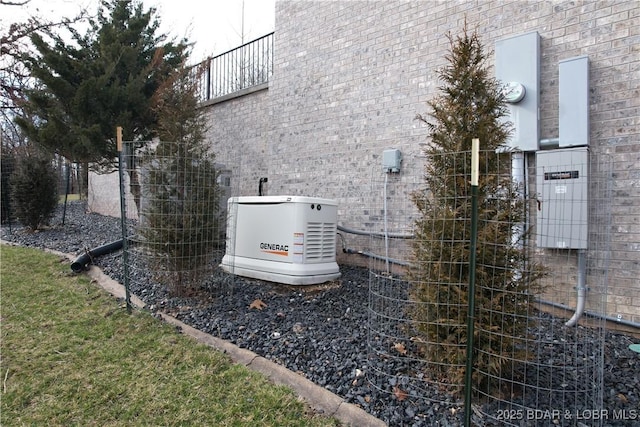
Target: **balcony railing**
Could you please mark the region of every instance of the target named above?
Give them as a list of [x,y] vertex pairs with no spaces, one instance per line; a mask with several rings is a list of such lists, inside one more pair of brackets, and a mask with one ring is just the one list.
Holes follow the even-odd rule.
[[192,68],[194,75],[198,80],[198,97],[200,101],[204,102],[263,84],[268,82],[273,70],[273,32],[219,55],[209,58]]

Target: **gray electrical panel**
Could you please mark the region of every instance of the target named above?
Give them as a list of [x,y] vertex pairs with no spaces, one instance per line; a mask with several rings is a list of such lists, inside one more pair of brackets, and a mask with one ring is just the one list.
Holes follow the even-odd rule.
[[513,124],[514,131],[508,143],[509,147],[522,151],[538,151],[539,131],[539,90],[540,58],[540,35],[536,32],[532,32],[497,41],[495,45],[495,70],[496,78],[504,84],[513,83],[519,83],[525,91],[524,96],[520,101],[508,104],[509,115],[502,119]]
[[589,64],[588,57],[582,56],[564,60],[559,62],[559,148],[589,145]]
[[580,249],[588,249],[588,147],[540,151],[536,153],[538,206],[537,215],[537,246],[543,248]]

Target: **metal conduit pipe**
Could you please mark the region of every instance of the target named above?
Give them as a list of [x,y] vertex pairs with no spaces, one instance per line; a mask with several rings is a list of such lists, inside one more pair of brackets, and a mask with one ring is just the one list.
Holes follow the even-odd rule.
[[[586,304],[586,251],[580,250],[578,253],[578,275],[576,291],[577,291],[577,302],[574,314],[564,325],[573,327],[584,313]],[[346,233],[383,238],[387,237],[391,238],[410,239],[416,236],[412,234],[388,233],[377,233],[353,229],[339,225],[338,224],[337,229]],[[347,248],[343,236],[339,233],[337,234],[342,238],[343,253],[357,254],[403,266],[409,267],[412,264],[406,262],[394,259],[388,259],[382,256],[367,252]],[[606,315],[589,313],[589,315],[617,323],[623,325],[640,329],[640,323],[625,320]],[[572,310],[572,308],[562,304],[544,300],[538,299],[539,303],[567,310]]]
[[87,266],[94,258],[114,252],[123,248],[123,240],[121,239],[116,241],[106,244],[85,252],[84,254],[80,256],[71,264],[71,268],[75,273],[79,273],[86,270]]
[[[617,318],[612,316],[594,313],[587,313],[588,315],[613,322],[622,325],[640,329],[640,323]],[[355,250],[344,247],[344,239],[343,242],[343,253],[358,254],[376,259],[385,260],[385,257],[368,252]],[[538,303],[566,310],[573,310],[572,308],[563,304],[540,299],[536,299]],[[576,309],[576,313],[581,312],[577,318],[575,313],[574,315],[575,318],[574,323],[584,314],[585,298],[583,298],[582,303],[577,305],[580,310]],[[388,261],[391,263],[403,266],[410,267],[410,263],[390,258]],[[568,326],[574,326],[570,323],[573,318],[564,324]],[[578,292],[584,292],[584,296],[586,296],[586,287],[583,286],[583,290]],[[584,273],[580,276],[586,276]]]
[[[574,315],[565,325],[572,326],[585,313],[586,289],[586,251],[579,251],[584,253],[579,257],[578,286],[578,296],[579,300]],[[622,325],[640,329],[640,323],[626,320],[607,315],[594,313],[587,313],[591,316],[606,320]],[[376,259],[385,260],[384,257],[368,252],[350,249],[346,247],[343,236],[338,233],[342,240],[343,246],[343,253],[356,254]],[[546,305],[566,310],[575,310],[566,305],[537,298],[537,302]],[[387,260],[391,263],[403,266],[410,267],[410,263],[394,259]],[[351,234],[369,235],[372,233],[361,231],[357,231]],[[338,226],[339,230],[347,232],[344,227]],[[581,313],[577,316],[575,315]]]
[[[612,316],[594,313],[588,313],[586,314],[618,324],[635,328],[640,330],[640,323],[617,318]],[[355,250],[347,248],[343,248],[343,253],[358,254],[376,259],[385,260],[384,257],[368,252]],[[553,302],[540,299],[536,299],[538,303],[566,310],[573,310],[572,308],[563,304]],[[403,261],[392,259],[387,260],[391,263],[407,267],[411,267],[411,264]],[[585,313],[584,308],[584,301],[580,310],[580,315],[574,321],[573,318],[564,324],[567,326],[573,326],[573,324],[569,324],[573,319],[574,323]]]
[[584,311],[586,303],[586,295],[587,291],[586,284],[586,250],[578,250],[578,268],[577,285],[576,289],[577,293],[577,301],[574,315],[565,323],[566,326],[571,327],[577,324]]
[[[347,233],[357,235],[361,235],[386,239],[390,238],[409,239],[416,237],[412,234],[390,233],[379,233],[353,229],[339,225],[337,225],[337,230]],[[345,239],[340,233],[336,233],[340,236],[342,243],[342,247],[343,253],[353,254],[357,254],[371,258],[402,266],[410,266],[410,264],[406,262],[388,257],[389,256],[381,256],[370,252],[351,249],[346,247]]]
[[373,232],[358,230],[353,229],[339,225],[337,225],[337,229],[350,234],[359,235],[369,236],[382,238],[389,237],[387,238],[407,239],[411,239],[416,236],[413,234],[391,233],[384,234],[386,233],[381,233]]
[[388,222],[387,207],[387,193],[388,173],[385,173],[384,189],[383,202],[384,208],[383,206],[384,216],[384,229],[385,251],[385,258],[384,258],[386,265],[386,271],[389,275],[389,236],[387,226]]
[[[578,294],[583,294],[582,303],[578,302],[578,307],[575,309],[574,318],[579,311],[580,315],[572,322],[575,322],[585,313],[586,287],[586,268],[579,268],[578,286],[583,289],[578,289]],[[622,325],[640,329],[640,323],[622,319],[607,315],[594,313],[587,313],[588,315],[613,322]],[[385,261],[384,257],[368,252],[346,248],[343,236],[338,233],[341,238],[343,245],[343,253],[356,254]],[[566,305],[541,299],[537,299],[538,303],[570,311],[574,309]],[[410,263],[394,259],[389,259],[389,262],[400,266],[411,267]],[[369,235],[371,233],[365,232],[359,232],[355,234]],[[571,327],[573,325],[569,323],[573,320],[570,320],[564,324]],[[586,267],[586,253],[582,258]]]
[[546,139],[542,139],[539,141],[539,145],[541,150],[555,149],[559,148],[559,138],[550,138]]
[[[595,313],[586,312],[587,315],[610,321],[614,323],[635,328],[640,329],[640,323],[631,321],[629,320],[619,319],[615,317],[607,315]],[[563,304],[540,299],[536,299],[538,303],[565,310],[573,310],[573,308]]]
[[375,259],[382,260],[386,262],[402,266],[410,266],[410,264],[406,262],[399,260],[395,259],[374,254],[370,252],[357,250],[346,247],[346,243],[344,237],[339,233],[336,234],[341,238],[342,246],[342,252],[350,254],[356,254],[364,256]]
[[395,259],[374,254],[370,252],[356,250],[348,248],[344,248],[342,252],[352,254],[357,254],[361,255],[375,259],[381,260],[389,263],[404,266],[410,266],[410,264],[406,262],[399,260]]

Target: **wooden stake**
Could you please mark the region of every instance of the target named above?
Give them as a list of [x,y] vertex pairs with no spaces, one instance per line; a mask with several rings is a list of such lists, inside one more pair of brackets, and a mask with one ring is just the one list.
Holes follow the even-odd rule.
[[120,126],[119,125],[116,129],[116,135],[117,147],[117,151],[120,152],[122,151],[122,127]]
[[475,137],[472,141],[471,165],[471,186],[478,186],[479,170],[479,139]]

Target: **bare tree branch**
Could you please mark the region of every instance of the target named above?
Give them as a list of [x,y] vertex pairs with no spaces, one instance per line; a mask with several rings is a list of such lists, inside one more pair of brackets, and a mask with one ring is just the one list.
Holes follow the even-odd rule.
[[[20,100],[25,89],[33,85],[28,71],[22,60],[23,56],[31,51],[30,37],[36,33],[51,35],[58,28],[67,28],[71,25],[87,18],[88,14],[83,9],[78,16],[70,18],[63,18],[57,21],[50,21],[33,16],[28,18],[25,22],[11,23],[8,28],[0,28],[0,129],[3,135],[2,140],[3,146],[12,145],[17,145],[21,143],[18,130],[13,122],[13,118],[23,114],[20,105]],[[31,0],[0,0],[0,6],[26,6]]]
[[0,5],[15,6],[22,6],[27,4],[31,1],[30,0],[18,1],[12,1],[4,0],[0,0]]

